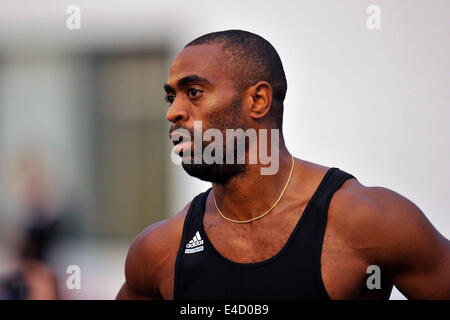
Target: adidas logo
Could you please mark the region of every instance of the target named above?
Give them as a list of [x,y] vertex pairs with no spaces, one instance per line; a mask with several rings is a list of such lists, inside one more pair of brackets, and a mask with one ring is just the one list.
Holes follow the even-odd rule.
[[199,231],[198,230],[192,240],[190,240],[188,244],[186,246],[185,253],[189,253],[187,254],[203,251],[204,247],[203,246],[204,241],[201,238]]

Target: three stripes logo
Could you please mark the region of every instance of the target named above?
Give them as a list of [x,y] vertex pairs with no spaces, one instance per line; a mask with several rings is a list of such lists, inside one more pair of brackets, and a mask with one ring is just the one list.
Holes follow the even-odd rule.
[[201,239],[199,231],[198,230],[192,240],[190,240],[188,244],[186,246],[185,253],[189,254],[199,252],[204,250],[204,246],[203,245],[204,241]]

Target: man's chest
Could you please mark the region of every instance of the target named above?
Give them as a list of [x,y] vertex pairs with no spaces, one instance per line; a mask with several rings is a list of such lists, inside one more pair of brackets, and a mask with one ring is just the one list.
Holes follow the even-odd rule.
[[[321,255],[320,271],[324,285],[329,296],[333,299],[356,299],[367,296],[377,298],[385,295],[385,290],[391,291],[389,286],[377,291],[367,291],[366,282],[369,275],[366,270],[368,266],[356,251],[343,241],[332,225],[328,225],[323,240]],[[250,233],[250,229],[240,228],[221,228],[213,223],[205,223],[205,230],[208,235],[208,240],[218,253],[227,259],[240,263],[253,263],[268,260],[283,250],[295,230],[299,217],[289,218],[274,224],[271,229],[266,227],[260,230],[255,229]],[[161,293],[164,298],[169,299],[173,298],[175,260],[177,259],[175,250],[165,267],[160,287]]]

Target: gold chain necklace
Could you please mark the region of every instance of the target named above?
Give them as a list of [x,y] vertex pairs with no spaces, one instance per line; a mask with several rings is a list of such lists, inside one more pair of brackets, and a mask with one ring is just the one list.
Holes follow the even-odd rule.
[[213,198],[215,206],[220,215],[226,220],[230,221],[231,222],[243,224],[244,223],[248,223],[252,221],[257,220],[262,218],[266,215],[278,204],[285,192],[288,186],[292,176],[294,165],[294,158],[292,154],[291,156],[291,161],[292,163],[290,172],[288,180],[283,190],[278,198],[271,208],[265,212],[261,215],[247,220],[242,221],[240,220],[235,220],[225,217],[218,207],[214,194],[213,193]]

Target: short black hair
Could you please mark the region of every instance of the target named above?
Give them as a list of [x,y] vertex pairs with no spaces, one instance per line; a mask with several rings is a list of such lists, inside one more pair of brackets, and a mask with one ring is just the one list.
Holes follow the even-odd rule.
[[271,85],[273,93],[273,97],[271,109],[272,116],[278,128],[282,128],[283,110],[283,104],[287,89],[287,83],[282,63],[280,58],[274,47],[266,40],[260,36],[250,32],[241,30],[228,30],[205,34],[188,43],[185,47],[207,44],[221,44],[226,58],[231,63],[237,88],[240,92],[260,81],[266,81]]

